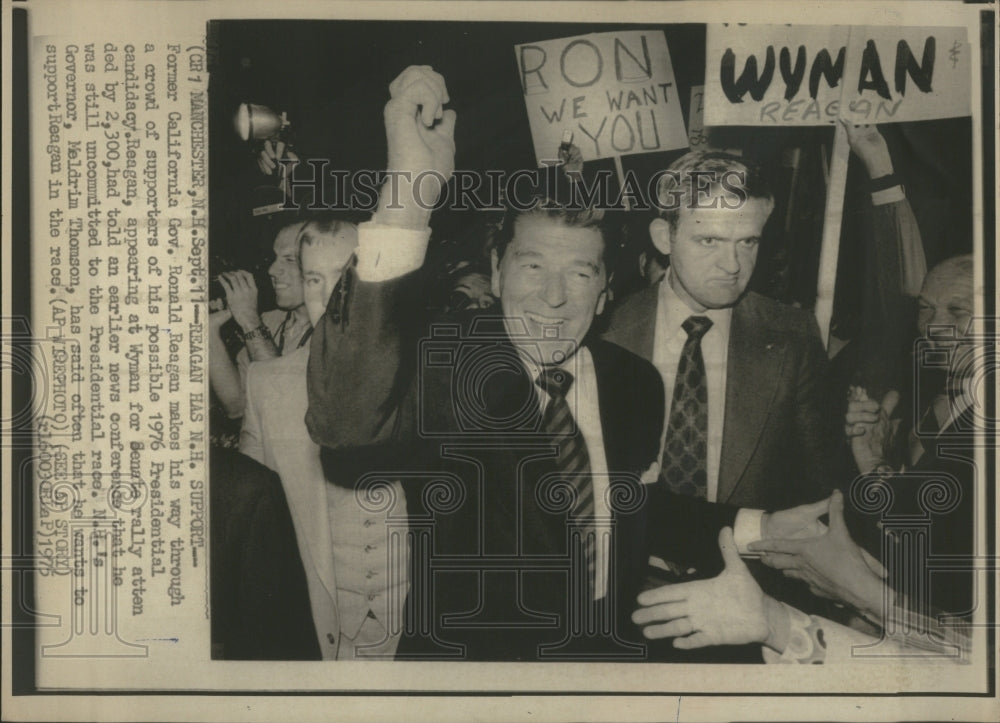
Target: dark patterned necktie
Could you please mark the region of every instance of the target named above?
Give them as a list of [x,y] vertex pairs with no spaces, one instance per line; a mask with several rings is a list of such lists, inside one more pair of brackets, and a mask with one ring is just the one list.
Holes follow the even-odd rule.
[[566,399],[566,395],[573,381],[573,375],[560,368],[544,368],[535,382],[551,397],[542,416],[542,430],[551,436],[559,450],[557,464],[561,479],[570,484],[575,492],[575,502],[569,514],[583,525],[582,538],[582,558],[586,565],[590,589],[593,590],[596,555],[596,532],[594,526],[594,496],[588,452],[582,435],[578,429]]
[[663,475],[671,489],[677,493],[703,498],[707,497],[708,394],[705,367],[701,350],[701,339],[712,325],[712,320],[702,316],[692,316],[685,320],[682,326],[688,336],[681,353],[676,374],[665,443],[663,463]]

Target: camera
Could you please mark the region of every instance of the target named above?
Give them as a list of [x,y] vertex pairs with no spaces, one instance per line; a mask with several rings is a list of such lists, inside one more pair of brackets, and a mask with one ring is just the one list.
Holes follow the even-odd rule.
[[974,329],[989,329],[984,320],[973,319],[968,328],[970,333],[962,334],[953,326],[930,327],[927,336],[917,340],[914,349],[914,430],[921,430],[921,418],[943,389],[949,396],[952,423],[938,432],[938,436],[967,436],[978,431],[991,435],[997,431],[996,410],[990,397],[996,392],[998,359],[995,333],[975,333]]
[[[531,338],[524,323],[520,319],[480,315],[467,324],[456,322],[440,322],[433,325],[429,336],[419,341],[418,399],[417,422],[419,435],[429,437],[452,436],[457,433],[469,436],[522,436],[539,432],[541,391],[538,386],[512,383],[534,365],[528,360],[546,358],[543,354],[554,338]],[[566,356],[571,367],[568,371],[575,376],[576,352],[575,345]],[[448,405],[426,403],[443,396],[451,400]],[[568,395],[576,394],[576,385],[572,385]]]
[[262,254],[257,254],[257,260],[249,266],[245,264],[239,265],[223,257],[213,256],[210,261],[211,276],[209,284],[209,305],[210,311],[218,311],[228,308],[225,289],[220,279],[222,273],[244,269],[250,272],[254,279],[258,292],[258,307],[264,309],[270,301],[269,296],[272,291],[268,269],[270,265],[269,260]]

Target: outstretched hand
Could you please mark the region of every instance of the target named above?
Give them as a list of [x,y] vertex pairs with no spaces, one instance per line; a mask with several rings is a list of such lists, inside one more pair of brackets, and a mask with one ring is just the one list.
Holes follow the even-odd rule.
[[792,539],[807,538],[820,536],[826,532],[826,526],[819,518],[828,513],[829,499],[824,499],[817,502],[807,504],[796,507],[765,514],[762,524],[761,537],[765,539],[771,538]]
[[783,572],[787,577],[805,581],[814,594],[844,602],[867,615],[881,612],[885,571],[881,564],[856,544],[850,536],[844,520],[844,501],[841,491],[834,491],[829,501],[829,528],[822,536],[803,539],[766,539],[748,544],[750,551],[760,553],[764,563]]
[[773,641],[779,631],[772,632],[774,602],[765,596],[737,552],[732,529],[727,527],[720,532],[719,545],[725,565],[723,572],[715,578],[662,586],[642,592],[637,598],[640,608],[633,613],[631,620],[643,628],[644,637],[654,639],[673,637],[675,648],[687,649],[726,644],[764,643],[777,648]]

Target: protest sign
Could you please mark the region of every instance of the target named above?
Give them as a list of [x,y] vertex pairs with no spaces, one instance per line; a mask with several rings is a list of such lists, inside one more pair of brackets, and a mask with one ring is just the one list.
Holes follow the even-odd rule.
[[851,29],[844,70],[845,81],[840,106],[840,116],[855,124],[927,120],[970,115],[970,80],[971,52],[964,27],[939,28],[865,27]]
[[706,60],[705,122],[710,125],[830,125],[837,119],[849,28],[845,26],[739,25],[708,25]]
[[516,45],[515,52],[538,164],[556,159],[564,131],[571,130],[585,161],[631,154],[684,148],[688,144],[670,57],[665,38],[661,31],[629,31],[601,33]]
[[970,111],[970,53],[965,27],[925,28],[821,26],[747,26],[709,25],[706,58],[705,122],[710,125],[830,125],[840,117],[855,124],[925,120],[969,115]]
[[927,120],[968,115],[970,111],[971,55],[965,27],[823,26],[757,26],[724,24],[708,26],[706,56],[705,123],[712,125],[836,125],[831,158],[815,313],[825,341],[832,312],[849,147],[844,129],[836,121],[840,119],[856,124]]
[[[688,144],[691,151],[703,151],[720,150],[712,147],[709,142],[710,136],[710,127],[705,124],[704,117],[704,105],[705,89],[703,85],[696,85],[691,87],[691,93],[688,117]],[[735,148],[726,148],[725,151],[734,155],[742,155],[742,150]]]
[[704,124],[704,85],[698,85],[691,88],[691,100],[689,108],[688,135],[688,144],[691,150],[702,150],[708,147],[707,129]]

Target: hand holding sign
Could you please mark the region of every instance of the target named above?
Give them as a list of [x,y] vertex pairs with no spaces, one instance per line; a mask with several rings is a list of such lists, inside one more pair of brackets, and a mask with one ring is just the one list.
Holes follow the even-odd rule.
[[846,131],[848,142],[852,150],[864,164],[870,178],[874,179],[883,177],[893,173],[893,167],[887,144],[876,126],[870,125],[856,126],[844,120],[840,120]]
[[[967,116],[970,112],[971,84],[971,60],[965,27],[948,27],[745,25],[709,25],[706,50],[705,124],[712,126],[741,125],[830,125],[841,119],[855,125]],[[830,160],[823,237],[820,254],[815,312],[825,344],[832,314],[847,167],[850,125],[836,126]],[[886,175],[887,165],[875,159],[871,145],[855,133],[852,145],[865,162],[873,178]]]

